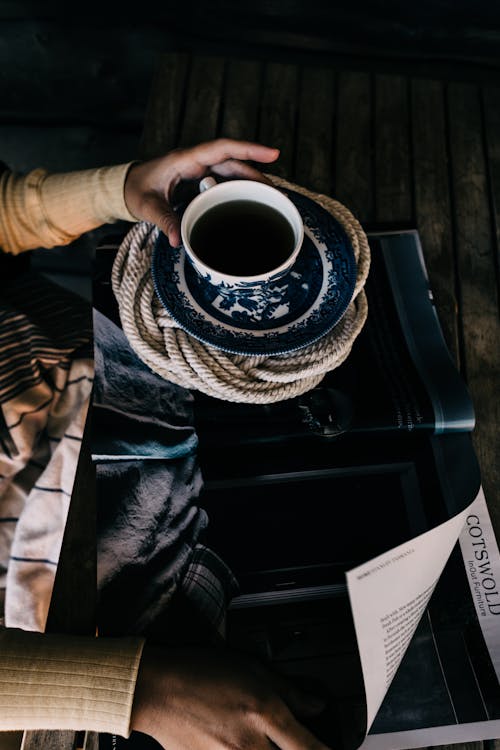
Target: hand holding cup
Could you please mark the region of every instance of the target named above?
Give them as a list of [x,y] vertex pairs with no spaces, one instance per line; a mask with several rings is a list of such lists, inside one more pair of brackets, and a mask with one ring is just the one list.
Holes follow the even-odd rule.
[[249,160],[263,164],[273,163],[279,157],[279,150],[251,142],[228,139],[219,139],[203,143],[191,148],[175,150],[162,157],[134,164],[130,168],[125,184],[124,193],[125,202],[129,210],[137,219],[155,223],[168,238],[173,247],[179,246],[181,240],[180,231],[180,222],[171,204],[173,191],[181,180],[201,179],[212,173],[225,178],[252,180],[259,182],[268,183],[267,178],[257,169],[245,162]]

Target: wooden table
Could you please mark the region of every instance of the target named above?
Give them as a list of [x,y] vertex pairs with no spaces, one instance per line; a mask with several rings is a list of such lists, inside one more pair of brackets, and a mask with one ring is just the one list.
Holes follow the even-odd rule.
[[500,419],[499,399],[500,329],[498,323],[500,212],[500,88],[403,76],[256,61],[170,54],[161,59],[152,87],[141,147],[143,158],[160,155],[174,148],[221,136],[254,140],[281,148],[280,160],[267,170],[313,190],[333,196],[348,206],[364,225],[411,225],[419,230],[443,333],[457,365],[468,385],[477,415],[474,444],[481,464],[483,484],[496,532],[500,538],[500,472],[497,429]]
[[[415,226],[419,231],[441,324],[449,349],[470,390],[478,419],[473,441],[481,464],[482,480],[496,534],[500,540],[500,454],[497,433],[500,420],[499,399],[500,330],[498,322],[500,211],[500,88],[473,83],[416,78],[407,75],[340,70],[333,66],[312,66],[208,56],[170,54],[161,58],[152,86],[142,140],[142,156],[146,158],[220,136],[254,140],[282,149],[279,161],[267,170],[318,192],[329,194],[347,205],[365,226]],[[471,743],[461,746],[478,750],[500,746],[500,741]]]
[[[256,140],[282,149],[279,161],[268,170],[318,192],[330,194],[348,206],[364,225],[416,226],[419,231],[442,327],[448,346],[470,390],[478,419],[473,441],[481,464],[483,485],[498,539],[500,535],[499,463],[498,456],[500,330],[498,324],[500,212],[500,89],[468,82],[434,80],[335,68],[180,54],[170,54],[161,58],[153,81],[141,145],[142,157],[150,157],[220,136]],[[27,733],[23,750],[42,747],[68,750],[76,746],[75,733]],[[69,626],[63,615],[68,602],[65,594],[54,598],[54,612],[64,627]],[[500,741],[455,746],[462,750],[500,750]],[[74,560],[71,551],[76,525],[69,524],[62,560]],[[95,747],[95,736],[88,736],[85,747]]]

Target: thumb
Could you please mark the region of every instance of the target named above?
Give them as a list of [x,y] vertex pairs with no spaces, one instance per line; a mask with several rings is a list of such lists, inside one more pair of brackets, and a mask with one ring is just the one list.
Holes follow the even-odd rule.
[[178,216],[167,200],[158,195],[152,195],[149,198],[145,207],[143,218],[157,225],[162,232],[168,237],[169,242],[172,247],[177,247],[181,244],[180,223]]

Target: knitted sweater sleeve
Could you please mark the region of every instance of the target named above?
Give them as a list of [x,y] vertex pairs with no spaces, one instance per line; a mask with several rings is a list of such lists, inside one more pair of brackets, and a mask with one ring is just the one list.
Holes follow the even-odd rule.
[[0,629],[0,730],[43,729],[64,729],[98,731],[128,736],[130,732],[130,719],[136,679],[144,641],[139,638],[98,638],[42,634],[14,629]]
[[124,199],[124,186],[127,173],[133,162],[121,165],[59,174],[48,174],[44,169],[37,169],[23,176],[5,170],[0,176],[0,247],[6,252],[17,254],[28,249],[68,244],[83,233],[103,224],[119,220],[136,221],[135,217],[129,212]]

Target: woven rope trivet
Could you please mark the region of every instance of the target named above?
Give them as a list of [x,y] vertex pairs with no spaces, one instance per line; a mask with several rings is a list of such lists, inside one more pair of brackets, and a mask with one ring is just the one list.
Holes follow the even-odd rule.
[[368,273],[370,262],[369,245],[364,231],[348,209],[330,197],[312,192],[281,179],[269,175],[276,187],[287,187],[312,199],[329,211],[343,226],[352,244],[357,265],[357,279],[352,300],[344,316],[332,330],[316,342],[293,353],[271,356],[246,356],[226,353],[200,342],[178,327],[156,296],[151,273],[152,252],[159,231],[154,225],[143,222],[134,225],[122,242],[115,260],[112,273],[112,287],[118,303],[123,330],[136,353],[151,369],[166,379],[181,386],[197,390],[214,397],[230,401],[262,404],[280,401],[300,395],[319,384],[327,372],[336,368],[346,359],[367,318],[367,300],[363,289]]

